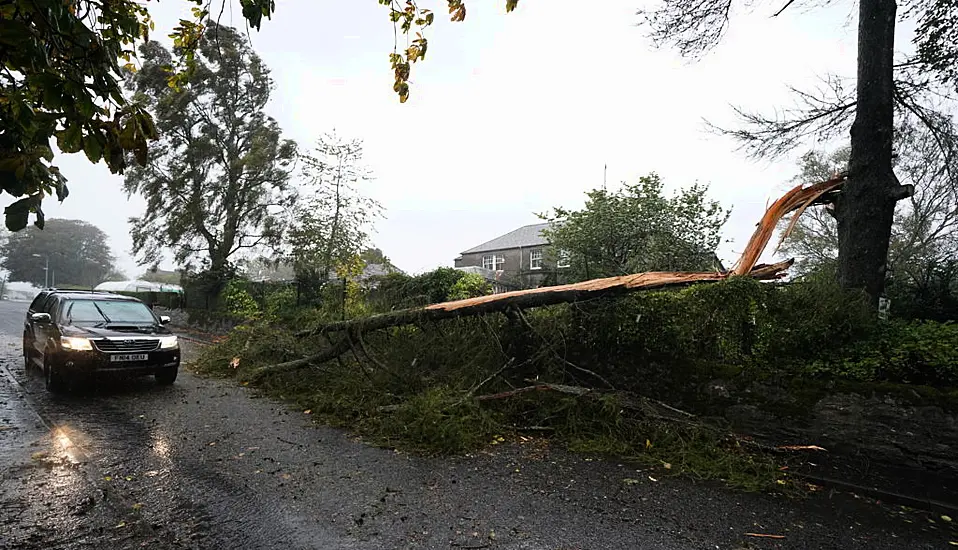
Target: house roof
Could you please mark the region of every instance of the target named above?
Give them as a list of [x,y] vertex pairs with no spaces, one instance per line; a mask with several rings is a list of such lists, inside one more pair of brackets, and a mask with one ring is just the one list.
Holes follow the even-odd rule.
[[521,227],[515,230],[465,251],[461,254],[468,254],[500,250],[530,247],[535,246],[543,246],[549,244],[549,241],[542,235],[542,231],[549,227],[550,223],[541,223]]

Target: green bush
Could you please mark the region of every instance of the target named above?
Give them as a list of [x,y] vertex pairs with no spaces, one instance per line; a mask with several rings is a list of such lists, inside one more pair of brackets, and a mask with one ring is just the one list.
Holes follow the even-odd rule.
[[256,319],[261,313],[260,307],[245,286],[245,281],[234,279],[229,281],[223,290],[221,297],[223,309],[231,315],[247,319]]
[[467,274],[457,269],[448,267],[440,267],[435,270],[412,277],[398,273],[392,273],[376,279],[376,287],[369,297],[370,304],[375,311],[386,311],[426,305],[446,301],[456,288],[456,293],[476,291],[480,285],[474,284],[456,287]]
[[939,323],[931,321],[893,321],[884,325],[873,338],[860,342],[855,348],[831,360],[819,360],[810,365],[808,373],[820,376],[835,376],[868,382],[884,381],[911,384],[953,387],[958,386],[958,325],[951,323]]
[[297,296],[296,289],[289,285],[269,290],[265,296],[264,301],[264,310],[268,316],[274,317],[290,315],[297,308]]
[[764,317],[759,338],[761,347],[758,353],[762,360],[771,364],[796,363],[839,355],[847,348],[874,336],[878,326],[877,314],[873,311],[862,293],[846,291],[840,288],[832,277],[820,276],[789,284],[771,287],[771,291],[764,303]]
[[460,279],[453,284],[446,299],[450,301],[460,300],[487,295],[492,293],[492,288],[490,284],[486,279],[479,275],[474,273],[465,273]]

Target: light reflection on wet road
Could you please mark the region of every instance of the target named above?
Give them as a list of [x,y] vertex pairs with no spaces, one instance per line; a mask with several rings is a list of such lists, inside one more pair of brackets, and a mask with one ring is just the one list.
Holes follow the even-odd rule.
[[341,431],[310,425],[306,416],[226,382],[198,379],[183,372],[173,387],[158,387],[150,378],[102,383],[63,395],[48,395],[38,374],[25,372],[20,355],[20,330],[26,304],[0,303],[0,549],[158,548],[394,549],[475,548],[544,550],[565,548],[670,550],[751,548],[757,542],[744,536],[748,532],[783,533],[786,539],[762,542],[761,548],[807,548],[918,549],[947,547],[948,535],[917,515],[909,525],[895,518],[899,512],[841,496],[795,503],[774,497],[733,493],[712,485],[665,479],[654,482],[633,466],[569,455],[538,439],[525,446],[500,445],[494,451],[452,459],[421,458],[366,446]]

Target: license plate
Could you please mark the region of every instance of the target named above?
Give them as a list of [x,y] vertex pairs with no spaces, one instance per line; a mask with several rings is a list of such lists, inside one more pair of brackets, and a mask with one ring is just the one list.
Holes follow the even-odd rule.
[[124,362],[141,361],[145,361],[149,358],[148,354],[120,354],[116,355],[110,355],[110,362]]

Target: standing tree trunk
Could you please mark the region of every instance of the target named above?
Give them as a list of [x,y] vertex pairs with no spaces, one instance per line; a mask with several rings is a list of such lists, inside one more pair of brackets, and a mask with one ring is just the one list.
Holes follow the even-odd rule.
[[860,0],[859,19],[857,91],[856,116],[851,129],[851,150],[849,164],[849,175],[836,208],[839,242],[839,281],[844,288],[865,290],[875,305],[884,289],[887,256],[896,202],[910,194],[910,186],[900,186],[892,168],[892,146],[894,119],[894,95],[893,60],[897,4],[894,0]]

